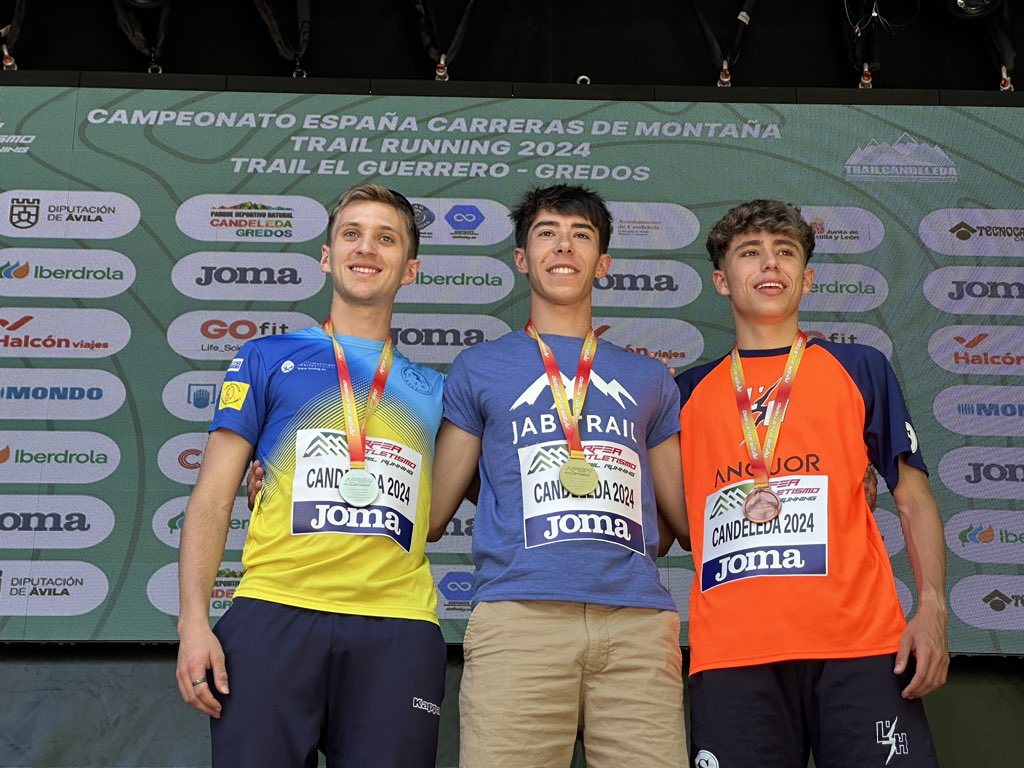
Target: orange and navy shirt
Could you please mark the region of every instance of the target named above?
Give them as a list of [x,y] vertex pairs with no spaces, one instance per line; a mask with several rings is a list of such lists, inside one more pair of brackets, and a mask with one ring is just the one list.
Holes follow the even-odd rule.
[[[910,465],[926,470],[896,375],[882,353],[870,347],[811,339],[804,353],[782,423],[770,469],[771,485],[783,502],[781,515],[768,524],[749,523],[742,514],[742,502],[754,484],[730,375],[729,356],[682,372],[676,379],[681,395],[681,458],[696,575],[691,591],[690,618],[691,674],[708,669],[745,666],[793,659],[850,658],[895,652],[905,624],[888,556],[864,494],[862,479],[869,462],[880,472],[891,490],[899,482],[898,459],[902,454]],[[789,347],[775,350],[739,351],[762,444]]]

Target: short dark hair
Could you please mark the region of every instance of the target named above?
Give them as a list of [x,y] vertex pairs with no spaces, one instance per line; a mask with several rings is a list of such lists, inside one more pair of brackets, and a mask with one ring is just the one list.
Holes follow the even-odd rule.
[[757,199],[734,207],[712,227],[705,244],[714,269],[718,269],[732,239],[738,235],[761,231],[772,233],[784,234],[794,238],[802,246],[806,257],[805,264],[811,259],[815,243],[815,237],[812,228],[802,217],[798,206],[776,200]]
[[411,203],[405,196],[398,192],[373,183],[364,183],[353,186],[343,192],[330,212],[326,237],[326,243],[329,248],[333,239],[335,222],[338,212],[351,203],[359,201],[366,201],[383,203],[392,206],[400,214],[405,223],[411,246],[408,258],[413,259],[417,257],[420,240],[419,230],[416,225],[416,215]]
[[535,188],[528,190],[508,215],[515,227],[515,240],[517,248],[525,248],[531,226],[539,213],[546,210],[565,215],[578,215],[584,218],[598,230],[600,253],[607,253],[613,228],[611,215],[605,201],[597,192],[582,187],[561,184],[542,188]]

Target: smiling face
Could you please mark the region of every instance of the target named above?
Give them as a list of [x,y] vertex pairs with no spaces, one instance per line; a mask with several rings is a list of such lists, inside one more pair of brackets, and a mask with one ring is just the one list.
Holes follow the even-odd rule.
[[760,230],[736,235],[730,241],[717,269],[713,273],[714,285],[719,294],[730,298],[738,332],[747,327],[792,323],[795,327],[800,301],[813,285],[814,270],[807,266],[807,258],[802,245],[791,235]]
[[541,210],[535,217],[528,230],[525,247],[515,249],[515,263],[519,272],[527,276],[531,292],[531,307],[533,311],[545,307],[584,308],[589,314],[594,280],[606,276],[612,260],[609,255],[601,252],[598,228],[581,215],[557,213],[549,210]]
[[391,305],[400,286],[412,283],[418,271],[419,261],[409,257],[412,246],[406,225],[400,213],[391,205],[377,201],[357,200],[350,203],[336,213],[330,244],[322,246],[321,270],[331,276],[335,300],[347,305]]

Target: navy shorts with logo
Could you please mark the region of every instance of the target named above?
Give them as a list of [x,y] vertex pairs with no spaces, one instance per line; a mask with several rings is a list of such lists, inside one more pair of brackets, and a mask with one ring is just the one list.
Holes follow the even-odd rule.
[[689,677],[688,689],[691,705],[691,758],[695,768],[806,768],[811,753],[817,768],[937,768],[938,763],[921,700],[904,700],[900,694],[912,678],[912,668],[899,675],[893,673],[895,654],[849,659],[787,661],[746,667],[707,670]]
[[328,613],[239,597],[214,628],[224,650],[231,694],[225,696],[214,692],[223,705],[221,719],[210,719],[214,768],[316,768],[318,749],[326,755],[328,767],[369,766],[376,768],[434,768],[446,663],[446,648],[438,625],[424,621]]

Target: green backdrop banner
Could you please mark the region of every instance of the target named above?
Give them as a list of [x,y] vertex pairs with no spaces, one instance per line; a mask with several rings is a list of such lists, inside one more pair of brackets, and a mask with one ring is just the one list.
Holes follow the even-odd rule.
[[[247,339],[311,326],[328,306],[330,289],[317,265],[328,205],[342,188],[361,180],[381,181],[413,199],[421,225],[423,266],[417,281],[400,292],[392,335],[409,358],[444,369],[461,349],[523,325],[527,317],[528,286],[512,269],[508,206],[529,186],[565,181],[592,185],[610,201],[616,223],[612,273],[595,283],[595,326],[604,338],[639,351],[657,351],[679,368],[726,353],[731,343],[729,306],[712,291],[702,244],[709,226],[733,204],[758,196],[798,202],[817,233],[817,284],[801,308],[810,335],[875,346],[889,356],[904,385],[944,520],[949,557],[952,650],[1024,654],[1024,329],[1020,319],[1024,305],[1024,110],[990,108],[753,105],[355,96],[3,87],[0,99],[0,640],[169,640],[175,638],[177,551],[185,503],[202,458],[206,430],[228,361]],[[466,504],[431,553],[445,638],[458,643],[469,611],[473,508]],[[211,597],[211,618],[225,612],[239,579],[248,514],[240,497],[233,512],[226,557]],[[916,592],[892,497],[882,494],[876,516],[891,556],[904,608],[913,611]],[[686,620],[693,560],[677,547],[661,570]]]

